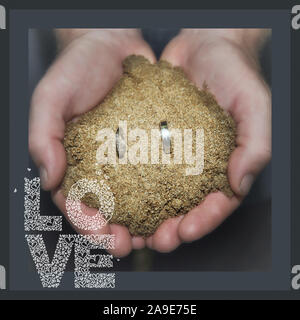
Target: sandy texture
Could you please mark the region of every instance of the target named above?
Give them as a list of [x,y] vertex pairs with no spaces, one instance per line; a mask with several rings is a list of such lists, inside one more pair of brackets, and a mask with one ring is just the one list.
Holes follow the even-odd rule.
[[[68,123],[65,134],[64,145],[66,150],[68,166],[62,185],[63,191],[66,197],[71,186],[80,179],[85,178],[100,181],[105,179],[115,197],[115,208],[113,216],[110,222],[124,225],[128,227],[131,234],[146,236],[153,234],[159,225],[168,218],[184,214],[204,200],[205,196],[212,192],[219,190],[229,196],[233,195],[227,177],[227,166],[229,157],[235,146],[235,124],[231,117],[220,108],[213,95],[206,90],[199,90],[188,80],[181,69],[172,67],[169,63],[161,61],[154,65],[141,56],[130,56],[124,62],[124,74],[102,103],[90,111],[81,116],[76,123]],[[112,128],[115,133],[118,129],[120,120],[127,120],[128,130],[138,128],[145,129],[151,138],[151,129],[159,129],[159,124],[163,121],[167,120],[169,129],[176,128],[189,129],[204,128],[204,169],[201,175],[186,176],[185,171],[190,165],[184,164],[150,164],[118,164],[118,156],[116,165],[101,165],[96,162],[96,151],[101,143],[96,141],[97,131],[104,128]],[[97,198],[92,194],[87,194],[82,200],[87,206],[98,208],[99,204]],[[150,158],[150,144],[149,140],[149,160]],[[103,174],[99,174],[99,168]]]

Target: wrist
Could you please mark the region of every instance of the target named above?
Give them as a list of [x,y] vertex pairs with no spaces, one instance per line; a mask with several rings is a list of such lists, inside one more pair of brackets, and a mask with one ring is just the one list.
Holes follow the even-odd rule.
[[191,37],[193,42],[197,42],[200,44],[210,41],[220,40],[220,39],[224,40],[229,41],[245,50],[250,54],[256,58],[260,49],[265,41],[271,33],[271,29],[183,29],[180,34],[184,37]]
[[266,40],[271,33],[271,29],[225,29],[223,35],[222,35],[224,38],[232,41],[252,55],[252,56],[257,57],[260,50]]
[[71,29],[55,29],[54,32],[57,39],[58,45],[60,49],[63,49],[75,40],[84,37],[94,41],[103,41],[110,44],[115,45],[123,46],[129,40],[136,40],[134,41],[142,40],[142,36],[139,29],[82,29],[84,28],[78,29],[73,28]]
[[69,29],[54,29],[54,33],[57,40],[58,45],[60,49],[63,49],[64,48],[70,43],[77,38],[89,32],[89,29],[77,29],[71,28]]

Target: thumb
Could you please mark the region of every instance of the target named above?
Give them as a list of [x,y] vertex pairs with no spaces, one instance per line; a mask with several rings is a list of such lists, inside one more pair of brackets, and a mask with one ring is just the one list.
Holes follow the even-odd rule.
[[62,112],[62,107],[66,102],[65,96],[60,96],[58,91],[55,90],[55,87],[49,86],[48,80],[44,78],[36,89],[33,95],[30,111],[29,122],[29,134],[28,138],[29,150],[32,157],[39,169],[42,188],[48,190],[55,188],[60,182],[64,174],[66,166],[66,157],[64,148],[62,142],[64,136],[65,124]]
[[271,157],[271,107],[270,96],[267,91],[261,93],[257,93],[255,98],[243,95],[237,98],[235,102],[237,104],[232,108],[232,112],[237,124],[237,147],[233,152],[230,158],[228,169],[230,183],[235,193],[239,195],[244,196],[248,193],[257,175],[269,161]]
[[258,150],[256,146],[238,146],[234,151],[231,156],[228,169],[230,183],[235,193],[241,196],[245,196],[249,191],[257,175],[263,168],[266,165],[270,158],[270,153],[266,150],[262,149]]

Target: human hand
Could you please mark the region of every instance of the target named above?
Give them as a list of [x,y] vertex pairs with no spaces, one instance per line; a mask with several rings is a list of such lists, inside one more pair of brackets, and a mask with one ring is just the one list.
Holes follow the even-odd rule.
[[185,29],[168,44],[163,53],[161,59],[167,60],[173,65],[182,67],[190,80],[200,88],[206,83],[209,89],[216,97],[219,104],[232,115],[237,125],[237,147],[232,154],[229,161],[228,172],[229,181],[235,194],[232,198],[228,198],[221,192],[209,194],[204,201],[184,216],[169,219],[162,223],[154,235],[148,238],[146,242],[149,247],[162,252],[168,252],[173,250],[183,242],[190,242],[205,236],[221,224],[233,211],[240,203],[242,199],[248,192],[256,176],[271,158],[271,94],[260,73],[258,59],[258,51],[267,31],[251,29],[196,29]]
[[[34,92],[31,103],[29,123],[29,149],[34,161],[39,168],[42,187],[46,190],[51,190],[54,202],[66,216],[65,199],[62,193],[58,188],[66,170],[66,155],[62,142],[64,137],[65,123],[91,109],[103,99],[122,74],[122,62],[124,58],[131,54],[143,55],[151,61],[155,62],[155,57],[150,48],[142,38],[141,34],[138,30],[130,29],[58,29],[56,33],[61,50],[57,58],[40,82]],[[134,248],[142,248],[145,244],[145,240],[140,237],[132,237],[126,227],[114,224],[107,225],[96,233],[98,234],[115,234],[115,249],[110,251],[113,255],[121,257],[127,255]],[[88,215],[94,215],[97,210],[84,206],[84,212]]]

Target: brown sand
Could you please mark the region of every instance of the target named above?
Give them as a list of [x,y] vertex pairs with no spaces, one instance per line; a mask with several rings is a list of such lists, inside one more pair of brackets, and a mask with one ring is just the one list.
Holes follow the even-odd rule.
[[[220,108],[213,95],[206,90],[200,90],[191,83],[180,68],[172,66],[165,61],[161,61],[154,65],[141,56],[131,56],[124,60],[124,74],[102,103],[90,111],[82,115],[76,123],[68,123],[65,134],[64,145],[66,150],[68,166],[62,185],[63,191],[66,197],[71,186],[80,179],[85,178],[100,181],[104,177],[97,174],[99,168],[105,174],[107,183],[114,195],[115,201],[115,208],[113,216],[110,222],[127,226],[132,235],[140,235],[145,237],[153,234],[160,224],[168,218],[184,214],[204,200],[206,195],[212,192],[221,191],[229,197],[233,194],[227,178],[227,168],[229,156],[235,147],[235,125],[233,119]],[[185,164],[150,164],[118,164],[118,156],[116,165],[102,165],[96,164],[96,151],[101,143],[95,140],[99,129],[112,128],[115,133],[118,129],[120,120],[127,120],[128,130],[138,128],[145,129],[151,138],[151,129],[159,129],[159,124],[163,121],[167,120],[169,129],[176,128],[189,129],[204,128],[204,170],[200,175],[186,176],[185,169],[192,166]],[[88,193],[82,200],[88,206],[98,208],[99,204],[97,198],[92,194]]]

